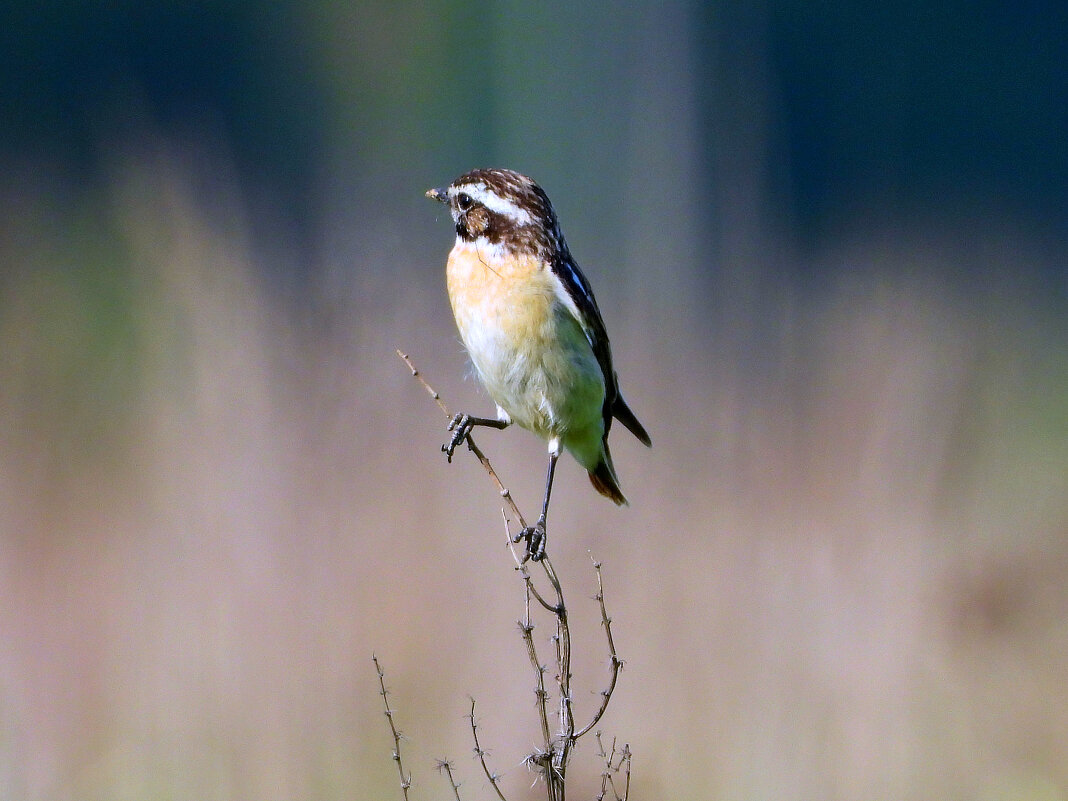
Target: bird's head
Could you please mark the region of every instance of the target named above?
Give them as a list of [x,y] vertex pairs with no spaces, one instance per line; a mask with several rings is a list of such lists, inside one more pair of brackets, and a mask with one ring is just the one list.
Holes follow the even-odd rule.
[[482,239],[489,243],[509,247],[517,251],[545,255],[565,247],[554,210],[545,192],[529,177],[507,169],[476,169],[457,178],[445,188],[430,189],[425,195],[447,205],[454,221],[457,235],[461,240],[469,242]]

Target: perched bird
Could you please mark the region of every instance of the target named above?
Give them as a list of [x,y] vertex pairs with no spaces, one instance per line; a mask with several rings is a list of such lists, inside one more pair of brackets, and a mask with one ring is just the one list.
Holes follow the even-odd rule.
[[513,422],[548,440],[548,465],[543,503],[538,522],[518,535],[527,541],[528,555],[536,560],[544,557],[547,514],[556,462],[563,447],[587,470],[595,490],[620,505],[625,503],[606,440],[614,417],[648,447],[651,438],[623,399],[613,367],[609,339],[590,285],[572,257],[547,194],[531,178],[506,169],[476,169],[454,180],[448,187],[429,190],[426,195],[447,205],[455,224],[456,240],[447,261],[447,289],[459,332],[480,380],[497,406],[496,419],[457,414],[449,426],[453,438],[442,448],[449,458],[475,425],[503,429]]

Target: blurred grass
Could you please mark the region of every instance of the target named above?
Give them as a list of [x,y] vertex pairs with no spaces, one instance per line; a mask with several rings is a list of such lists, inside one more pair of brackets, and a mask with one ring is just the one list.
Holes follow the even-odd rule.
[[[5,284],[0,344],[3,521],[0,779],[9,798],[320,798],[396,794],[368,654],[382,655],[424,792],[435,792],[432,758],[466,754],[465,693],[478,697],[496,763],[515,792],[531,780],[518,764],[533,737],[528,672],[514,628],[521,594],[509,571],[492,492],[469,459],[447,467],[436,454],[442,419],[391,351],[403,345],[456,408],[479,408],[438,284],[447,235],[422,234],[389,257],[417,267],[375,279],[361,273],[364,253],[350,252],[350,287],[307,314],[258,276],[224,164],[210,168],[221,182],[205,212],[187,156],[160,145],[118,162],[108,193],[75,203],[47,223],[36,209],[25,213]],[[619,347],[618,362],[628,396],[655,433],[650,453],[618,436],[617,460],[634,505],[622,513],[592,503],[576,469],[565,467],[555,513],[555,547],[571,591],[580,641],[576,667],[584,692],[600,689],[604,668],[585,550],[605,561],[609,601],[627,668],[607,726],[636,750],[636,793],[675,797],[1060,798],[1068,743],[1066,542],[1068,457],[1064,319],[1030,289],[931,281],[924,249],[900,240],[891,255],[855,250],[826,258],[868,262],[820,290],[776,300],[777,333],[760,366],[713,355],[744,353],[747,341],[680,344],[681,361],[645,347]],[[519,433],[484,439],[521,501],[537,498],[541,447]],[[685,343],[704,323],[681,314],[665,320],[656,341]],[[604,310],[622,344],[643,338],[614,302]],[[878,267],[904,260],[917,266],[910,276]],[[474,765],[458,760],[471,789],[480,785]]]
[[[650,452],[617,431],[612,447],[631,508],[599,504],[573,462],[562,462],[553,504],[554,559],[571,595],[579,708],[595,705],[606,671],[588,552],[604,562],[607,598],[625,671],[604,728],[635,751],[635,798],[1064,799],[1068,793],[1068,350],[1064,274],[1068,251],[1047,218],[1012,204],[1021,178],[987,162],[973,177],[1014,192],[910,204],[877,179],[889,166],[850,161],[843,176],[777,142],[826,86],[798,84],[780,107],[758,7],[724,6],[723,16],[627,3],[609,20],[554,6],[453,9],[449,3],[257,8],[238,2],[191,21],[170,4],[71,42],[61,32],[93,25],[91,10],[52,8],[0,61],[9,76],[24,58],[46,71],[32,97],[13,79],[0,97],[0,158],[0,553],[0,797],[15,799],[284,798],[399,797],[369,654],[382,657],[422,798],[445,791],[432,760],[452,756],[470,799],[482,791],[463,717],[471,693],[510,798],[531,796],[522,758],[535,739],[529,669],[515,630],[522,597],[504,546],[496,497],[475,463],[440,459],[443,419],[392,351],[403,347],[455,409],[486,410],[454,332],[441,279],[450,226],[421,192],[476,164],[496,162],[534,172],[555,200],[573,249],[598,291],[626,396],[655,438]],[[544,445],[515,430],[481,439],[524,509],[540,496]],[[808,199],[836,212],[798,236],[787,206]],[[848,95],[848,153],[863,153],[864,105]],[[1049,216],[1062,154],[1049,154],[1049,184],[1029,199]],[[835,153],[817,113],[800,122],[821,156]],[[581,747],[572,770],[592,788],[596,759]],[[100,68],[65,83],[84,55]],[[811,194],[782,189],[791,173]],[[925,139],[902,121],[908,144]]]

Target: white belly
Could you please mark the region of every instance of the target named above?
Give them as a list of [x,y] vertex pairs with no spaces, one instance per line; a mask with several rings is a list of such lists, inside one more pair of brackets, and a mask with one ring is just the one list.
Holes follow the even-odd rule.
[[546,438],[567,438],[568,433],[600,426],[604,396],[604,382],[599,365],[579,325],[561,305],[551,310],[545,324],[533,327],[525,326],[522,337],[515,337],[516,331],[487,324],[472,326],[464,340],[479,377],[493,400],[516,423]]
[[556,294],[555,276],[533,264],[513,266],[511,274],[505,265],[469,257],[466,252],[454,252],[449,264],[450,296],[459,331],[479,377],[492,399],[515,423],[550,440],[558,438],[582,463],[595,456],[577,453],[595,447],[599,453],[603,427],[602,412],[605,390],[601,368],[579,323]]

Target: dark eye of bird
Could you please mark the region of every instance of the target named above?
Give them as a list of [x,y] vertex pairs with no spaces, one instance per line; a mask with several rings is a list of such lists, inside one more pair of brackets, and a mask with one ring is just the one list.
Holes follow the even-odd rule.
[[467,211],[473,204],[472,198],[466,193],[461,192],[457,196],[457,200],[458,208],[462,211]]

